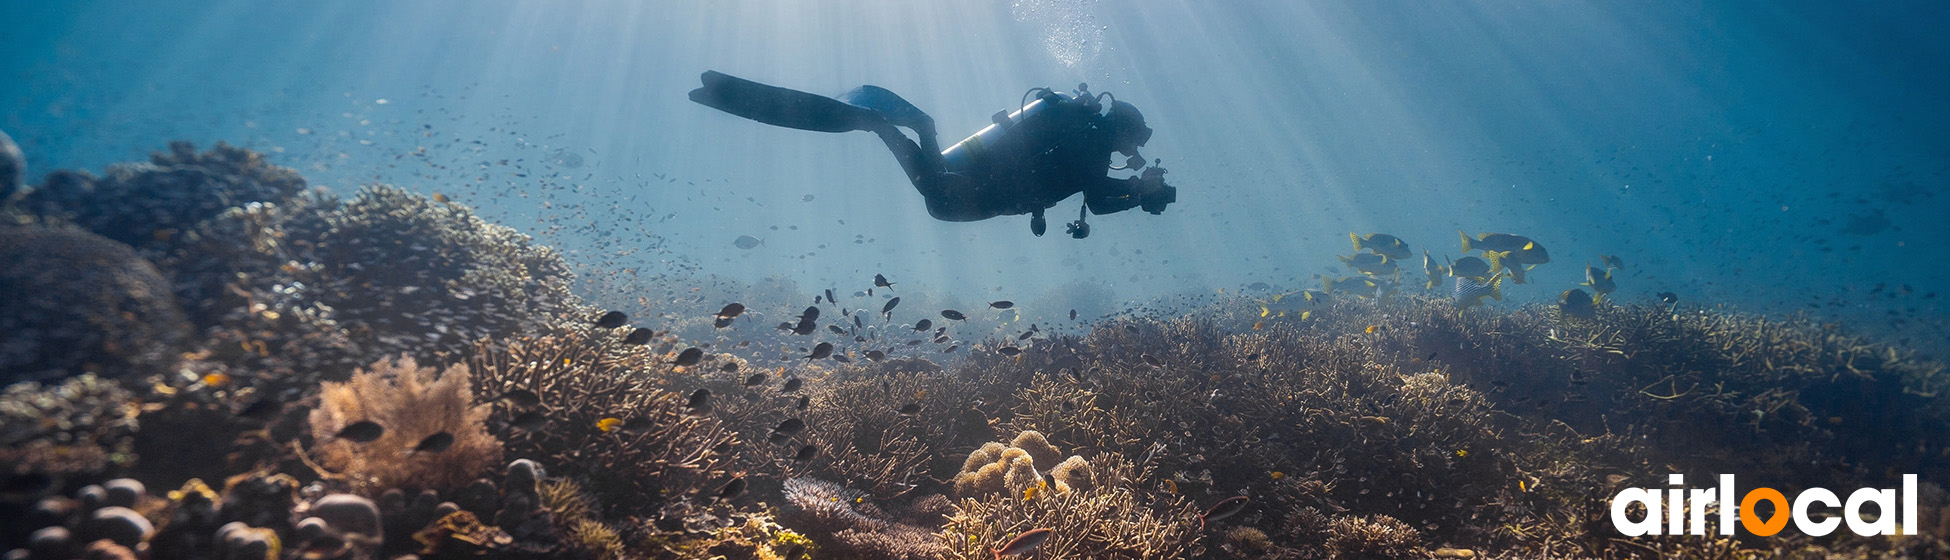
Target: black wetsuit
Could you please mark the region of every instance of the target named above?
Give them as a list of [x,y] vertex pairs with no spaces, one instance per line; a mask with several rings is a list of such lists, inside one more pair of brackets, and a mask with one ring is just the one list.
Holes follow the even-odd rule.
[[914,127],[921,144],[907,138],[891,124],[883,122],[873,128],[901,164],[934,218],[946,221],[976,221],[1000,216],[1039,213],[1082,191],[1091,214],[1103,215],[1139,206],[1139,178],[1117,179],[1108,177],[1114,138],[1105,117],[1076,99],[1065,100],[1053,94],[1045,99],[1053,105],[1018,122],[994,145],[985,147],[972,168],[954,174],[944,169],[931,125]]

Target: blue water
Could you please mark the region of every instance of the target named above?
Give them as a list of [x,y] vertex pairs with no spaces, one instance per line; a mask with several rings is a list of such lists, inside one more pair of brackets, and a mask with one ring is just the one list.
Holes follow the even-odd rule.
[[[1523,233],[1548,247],[1553,257],[1499,305],[1553,300],[1603,254],[1619,255],[1622,300],[1671,290],[1686,301],[1768,313],[1806,312],[1942,355],[1950,263],[1950,152],[1948,4],[1937,2],[1436,2],[782,2],[733,0],[705,2],[119,2],[0,2],[0,126],[23,145],[34,176],[56,168],[94,168],[140,158],[172,138],[261,149],[337,193],[374,181],[445,194],[569,252],[590,280],[628,268],[679,287],[712,276],[749,281],[776,276],[810,287],[859,287],[880,272],[908,287],[972,301],[1023,298],[1081,281],[1133,302],[1171,293],[1213,294],[1259,282],[1285,289],[1319,286],[1314,275],[1347,275],[1333,256],[1350,252],[1346,232],[1390,232],[1438,256],[1459,256],[1455,231]],[[704,69],[829,95],[869,82],[895,91],[934,115],[947,143],[979,128],[1032,87],[1089,85],[1140,106],[1157,133],[1143,153],[1162,160],[1180,200],[1160,217],[1134,212],[1093,218],[1092,238],[1032,237],[1022,215],[972,223],[935,222],[876,138],[778,129],[716,112],[684,98]],[[732,246],[741,234],[765,240],[752,250]],[[1074,200],[1052,210],[1052,220],[1075,210]]]

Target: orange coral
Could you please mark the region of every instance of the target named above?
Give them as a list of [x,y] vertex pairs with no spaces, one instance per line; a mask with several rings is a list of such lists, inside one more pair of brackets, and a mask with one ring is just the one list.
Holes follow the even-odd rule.
[[[348,476],[368,491],[390,488],[429,488],[449,492],[458,491],[501,459],[503,444],[486,430],[487,406],[474,404],[468,366],[458,364],[438,373],[432,368],[422,368],[409,356],[393,362],[379,361],[355,374],[348,382],[323,382],[320,406],[310,414],[315,456],[324,467]],[[334,437],[343,427],[364,420],[374,421],[386,429],[379,439],[363,444]],[[453,435],[453,444],[442,452],[416,452],[412,448],[423,439],[440,431]]]

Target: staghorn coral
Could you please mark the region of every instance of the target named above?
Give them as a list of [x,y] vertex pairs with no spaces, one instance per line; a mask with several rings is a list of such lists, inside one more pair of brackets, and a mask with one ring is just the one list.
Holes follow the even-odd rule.
[[[524,432],[512,426],[502,428],[510,453],[539,461],[552,475],[577,479],[586,491],[601,497],[610,514],[655,512],[663,504],[715,489],[738,440],[713,418],[691,414],[683,407],[684,397],[662,388],[654,371],[671,367],[642,347],[622,345],[611,338],[597,338],[591,332],[570,330],[538,338],[519,338],[502,342],[483,342],[474,353],[475,386],[481,394],[498,395],[518,388],[538,394],[547,424],[536,432]],[[522,412],[509,406],[494,413],[503,422]],[[620,419],[622,425],[605,428],[604,418]]]
[[[321,389],[321,405],[310,414],[314,452],[323,466],[345,476],[367,492],[385,488],[460,490],[491,465],[500,462],[503,444],[486,430],[487,406],[474,404],[470,370],[466,365],[455,365],[437,373],[434,368],[419,366],[411,357],[402,357],[395,361],[377,361],[345,383],[325,382]],[[386,429],[379,439],[363,444],[334,437],[345,426],[368,419]],[[454,437],[448,449],[437,453],[417,451],[413,447],[426,437],[443,432]]]
[[1364,517],[1337,517],[1329,524],[1326,548],[1333,558],[1349,560],[1403,560],[1426,557],[1419,544],[1419,532],[1400,521],[1386,515],[1376,515]]
[[185,317],[171,296],[170,284],[152,264],[126,245],[84,231],[34,226],[0,226],[0,293],[8,296],[0,299],[0,384],[59,378],[89,372],[108,377],[129,377],[166,372],[185,341]]
[[785,481],[782,489],[785,500],[780,519],[787,524],[804,532],[818,544],[818,549],[841,557],[868,560],[894,560],[912,558],[930,558],[942,551],[931,530],[923,526],[884,519],[884,514],[867,502],[868,494],[828,482],[806,478],[796,478]]
[[[878,497],[894,498],[914,493],[930,470],[947,466],[934,463],[948,459],[934,453],[943,446],[965,445],[979,437],[987,437],[988,427],[980,412],[971,409],[969,403],[980,399],[983,389],[969,378],[937,372],[893,372],[882,368],[901,367],[890,362],[841,368],[814,389],[811,408],[805,415],[811,442],[819,447],[822,457],[804,474],[829,478],[866,489]],[[915,404],[921,411],[911,416],[899,413],[900,406]]]
[[993,548],[1004,544],[1015,535],[1031,529],[1049,528],[1055,531],[1036,553],[1050,558],[1135,559],[1184,557],[1198,541],[1196,512],[1188,502],[1167,500],[1153,507],[1152,496],[1143,495],[1138,488],[1149,476],[1149,470],[1114,454],[1100,454],[1092,462],[1102,475],[1102,483],[1093,489],[1067,492],[1041,492],[1029,496],[1002,494],[962,499],[957,512],[936,536],[944,548],[941,558],[968,560],[994,558]]

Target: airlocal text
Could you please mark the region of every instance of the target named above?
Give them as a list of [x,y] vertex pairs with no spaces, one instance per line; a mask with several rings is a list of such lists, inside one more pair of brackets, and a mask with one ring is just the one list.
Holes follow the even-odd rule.
[[[1736,524],[1755,536],[1777,535],[1791,520],[1801,533],[1812,536],[1829,535],[1845,522],[1850,530],[1860,536],[1917,534],[1917,474],[1903,474],[1899,508],[1897,490],[1866,488],[1855,490],[1843,501],[1834,492],[1821,488],[1808,488],[1791,499],[1771,487],[1756,488],[1737,498],[1734,474],[1720,475],[1718,488],[1696,489],[1681,488],[1684,484],[1684,475],[1669,475],[1670,489],[1626,488],[1613,497],[1611,504],[1611,520],[1615,528],[1626,536],[1669,535],[1705,535],[1708,505],[1718,504],[1718,534],[1733,536]],[[1754,512],[1754,505],[1767,501],[1774,507],[1770,518],[1762,519]],[[1627,514],[1632,504],[1641,504],[1647,513],[1642,520],[1633,521]],[[1876,505],[1875,520],[1864,519],[1864,505]],[[1840,507],[1839,515],[1814,516],[1816,508],[1825,508],[1824,513]],[[1899,509],[1901,524],[1895,514]]]

